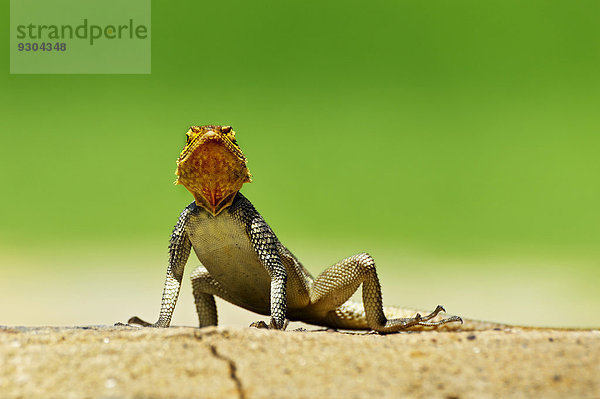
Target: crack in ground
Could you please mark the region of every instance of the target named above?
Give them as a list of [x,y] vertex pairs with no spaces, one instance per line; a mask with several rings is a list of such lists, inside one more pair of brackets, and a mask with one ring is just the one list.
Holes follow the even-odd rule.
[[241,380],[237,374],[237,368],[233,360],[219,353],[215,345],[209,344],[209,347],[213,356],[219,359],[224,361],[228,363],[230,377],[233,381],[235,383],[239,398],[244,399],[246,398],[244,389]]

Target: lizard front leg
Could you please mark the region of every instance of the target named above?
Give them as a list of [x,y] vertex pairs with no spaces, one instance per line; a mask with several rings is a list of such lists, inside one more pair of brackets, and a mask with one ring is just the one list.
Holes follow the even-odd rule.
[[160,327],[169,327],[174,309],[178,298],[185,266],[189,257],[191,247],[191,243],[185,230],[187,221],[191,212],[196,207],[192,204],[185,209],[181,214],[172,234],[169,249],[169,262],[162,296],[160,313],[158,321],[153,324],[147,322],[136,316],[129,319],[128,324],[139,324],[143,326]]
[[[310,292],[311,303],[307,311],[313,314],[311,318],[321,318],[321,323],[317,323],[339,328],[367,328],[382,333],[391,333],[409,329],[414,326],[435,327],[452,322],[463,322],[460,318],[455,316],[438,321],[429,321],[444,309],[439,305],[430,315],[422,316],[418,313],[412,318],[387,319],[384,313],[383,308],[381,288],[372,257],[366,253],[362,253],[343,260],[328,269],[316,278]],[[361,321],[348,318],[351,313],[339,311],[344,303],[348,300],[361,284],[365,319],[367,324],[361,327]]]
[[[277,249],[278,239],[263,218],[259,216],[253,219],[249,225],[247,232],[250,238],[254,249],[260,261],[267,271],[271,279],[270,290],[270,306],[271,318],[269,328],[278,329],[285,329],[286,325],[287,297],[286,293],[287,275],[286,269],[282,262]],[[259,323],[253,323],[253,326],[263,326]]]

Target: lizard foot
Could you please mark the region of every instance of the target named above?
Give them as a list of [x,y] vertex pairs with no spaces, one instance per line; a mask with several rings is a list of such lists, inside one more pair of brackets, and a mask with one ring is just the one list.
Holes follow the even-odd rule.
[[143,320],[136,316],[135,316],[133,317],[132,317],[128,320],[127,325],[139,325],[145,327],[152,327],[156,326]]
[[264,329],[268,329],[269,327],[265,322],[261,320],[262,321],[258,321],[251,323],[249,327],[252,328]]
[[[261,320],[261,321],[254,322],[250,324],[249,328],[268,329],[278,329],[275,324],[273,320],[272,319],[269,325],[265,322]],[[284,331],[287,327],[289,323],[289,319],[285,319],[284,323],[282,327],[280,330]]]
[[139,327],[139,325],[136,325],[128,323],[117,322],[113,325],[116,327]]
[[463,319],[458,316],[452,316],[434,321],[432,320],[442,312],[446,311],[440,304],[431,313],[424,316],[417,312],[413,318],[406,318],[388,319],[384,325],[374,326],[373,330],[380,334],[386,334],[402,331],[419,330],[412,327],[428,327],[435,328],[453,322],[458,322],[463,323]]

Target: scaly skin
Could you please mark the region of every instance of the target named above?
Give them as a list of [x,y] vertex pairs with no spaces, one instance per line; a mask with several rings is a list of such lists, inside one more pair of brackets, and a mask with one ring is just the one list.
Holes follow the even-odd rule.
[[[269,328],[285,329],[286,319],[339,329],[372,330],[382,333],[426,329],[463,330],[490,329],[502,325],[469,320],[461,329],[462,319],[457,316],[442,318],[438,315],[445,310],[440,305],[426,317],[407,309],[383,307],[381,289],[373,259],[365,252],[344,259],[314,278],[288,249],[280,243],[276,235],[250,202],[239,191],[243,184],[251,181],[245,157],[235,139],[235,132],[228,126],[192,126],[187,133],[187,142],[177,162],[177,184],[182,184],[191,192],[195,199],[182,213],[173,231],[170,243],[169,260],[159,319],[153,325],[136,317],[130,318],[129,323],[168,328],[178,296],[185,266],[192,247],[202,265],[193,271],[191,278],[200,327],[217,325],[217,313],[214,296],[218,296],[236,305],[257,313],[271,316]],[[363,304],[356,304],[347,300],[362,285]]]

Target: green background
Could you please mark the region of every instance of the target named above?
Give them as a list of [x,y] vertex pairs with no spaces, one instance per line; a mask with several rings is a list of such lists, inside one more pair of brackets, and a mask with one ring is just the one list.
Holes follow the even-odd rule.
[[[558,296],[557,303],[573,300],[581,315],[571,324],[600,324],[598,316],[585,315],[599,299],[600,183],[600,3],[596,1],[546,1],[413,1],[171,2],[152,3],[152,73],[148,75],[9,75],[8,48],[3,51],[0,105],[2,195],[0,199],[0,247],[9,259],[2,268],[18,274],[16,263],[31,268],[98,270],[108,276],[118,267],[111,263],[88,267],[91,258],[151,248],[159,255],[149,264],[131,264],[130,282],[143,273],[152,273],[155,302],[159,299],[168,236],[180,211],[192,199],[182,186],[173,186],[175,162],[190,124],[231,124],[248,158],[254,182],[243,189],[286,245],[314,263],[307,266],[317,273],[327,263],[366,249],[374,254],[393,300],[412,304],[401,292],[418,293],[423,285],[442,286],[456,274],[476,279],[448,289],[438,302],[478,302],[482,291],[494,291],[493,282],[508,279],[491,301],[499,309],[521,306],[523,312],[549,312],[541,301],[537,309],[517,299],[526,290],[535,298]],[[47,253],[85,254],[79,259],[47,261]],[[532,322],[562,324],[563,319],[549,316]],[[529,273],[531,284],[520,287],[520,273]],[[430,308],[438,297],[414,305]],[[2,42],[8,44],[8,23]],[[563,313],[578,313],[569,306]]]

